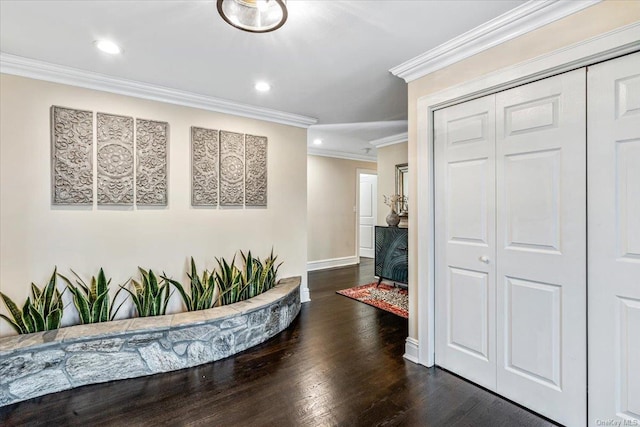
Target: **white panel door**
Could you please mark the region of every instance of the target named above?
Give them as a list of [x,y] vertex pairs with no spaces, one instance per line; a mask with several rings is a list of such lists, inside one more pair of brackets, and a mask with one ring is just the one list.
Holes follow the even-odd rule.
[[494,391],[496,384],[495,335],[495,131],[495,96],[489,96],[435,112],[435,172],[436,270],[436,364]]
[[374,239],[374,227],[376,223],[377,209],[377,175],[371,174],[360,174],[359,201],[359,256],[364,257],[373,258],[375,254]]
[[586,69],[580,69],[496,94],[496,131],[497,269],[496,273],[497,303],[497,392],[539,413],[568,426],[582,426],[586,424],[586,120]]
[[588,160],[589,265],[588,269],[589,289],[589,424],[593,426],[602,425],[599,421],[614,420],[622,425],[640,425],[640,52],[590,67],[588,74]]

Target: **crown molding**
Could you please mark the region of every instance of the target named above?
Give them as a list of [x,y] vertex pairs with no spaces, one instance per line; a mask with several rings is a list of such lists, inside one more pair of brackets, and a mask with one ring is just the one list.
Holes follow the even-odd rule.
[[411,59],[389,70],[394,75],[403,79],[408,83],[412,81],[498,45],[601,2],[602,0],[531,0],[511,10],[437,47]]
[[401,143],[408,141],[408,132],[405,132],[370,141],[368,142],[377,148],[380,148]]
[[406,120],[394,120],[390,121],[381,121],[365,122],[343,123],[321,124],[312,125],[309,130],[334,131],[341,131],[357,129],[368,128],[383,128],[397,125],[402,127],[402,125],[407,126],[409,122]]
[[377,157],[368,156],[363,154],[351,153],[334,150],[330,150],[320,149],[313,147],[307,147],[307,154],[312,155],[342,159],[348,160],[363,161],[368,162],[377,163]]
[[318,121],[314,118],[235,102],[218,98],[141,82],[112,77],[106,75],[54,64],[0,52],[0,73],[9,74],[96,90],[145,99],[196,108],[298,127],[307,128]]

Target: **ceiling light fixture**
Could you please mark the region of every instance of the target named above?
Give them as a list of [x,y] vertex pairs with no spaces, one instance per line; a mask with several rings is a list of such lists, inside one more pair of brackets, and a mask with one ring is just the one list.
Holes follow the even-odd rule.
[[94,42],[95,46],[100,50],[103,52],[114,55],[122,52],[122,49],[115,43],[109,40],[103,40],[98,40]]
[[262,81],[258,82],[254,85],[254,87],[255,89],[260,92],[266,92],[270,90],[271,88],[270,84],[266,82]]
[[314,145],[321,145],[323,141],[322,139],[316,138],[318,139],[314,139],[313,142]]
[[234,27],[248,32],[259,33],[263,33],[273,31],[281,27],[286,22],[288,15],[286,4],[286,0],[217,0],[217,9],[222,18],[229,24]]

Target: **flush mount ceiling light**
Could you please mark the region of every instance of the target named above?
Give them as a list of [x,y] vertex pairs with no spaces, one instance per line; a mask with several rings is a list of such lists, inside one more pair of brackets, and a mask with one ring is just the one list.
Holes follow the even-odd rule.
[[260,92],[268,92],[271,88],[270,84],[266,82],[262,81],[258,82],[254,85],[254,87],[255,89]]
[[288,14],[285,0],[217,0],[217,8],[219,13],[224,20],[232,26],[245,31],[257,33],[263,33],[273,31],[281,27],[286,22]]
[[321,145],[323,141],[322,139],[316,138],[318,139],[314,139],[313,142],[314,145]]
[[115,43],[109,40],[103,40],[105,39],[101,40],[96,40],[94,43],[97,48],[103,52],[114,55],[122,52],[122,49]]

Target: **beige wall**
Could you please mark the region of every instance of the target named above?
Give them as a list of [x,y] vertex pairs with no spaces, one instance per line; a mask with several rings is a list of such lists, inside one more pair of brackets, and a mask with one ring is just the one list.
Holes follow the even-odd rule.
[[357,169],[363,169],[376,170],[376,163],[309,155],[307,159],[308,228],[308,261],[316,261],[355,256],[356,252],[355,242],[356,238],[356,193]]
[[[419,98],[480,77],[491,72],[522,62],[596,36],[635,22],[640,21],[640,1],[607,0],[589,8],[483,52],[479,54],[411,82],[408,86],[409,138],[409,173],[410,177],[409,200],[416,200],[416,173],[411,169],[417,158],[417,102]],[[415,220],[419,214],[415,204],[410,204],[410,249],[410,285],[417,282],[417,260],[415,250],[417,246],[417,228]],[[409,336],[417,339],[417,295],[415,287],[410,286],[410,309]]]
[[[216,256],[231,257],[237,249],[250,250],[264,258],[273,247],[282,262],[281,277],[301,275],[306,289],[307,235],[306,167],[306,130],[299,128],[179,106],[2,74],[0,81],[0,290],[21,303],[27,297],[30,281],[43,285],[56,265],[61,273],[69,274],[70,267],[86,278],[103,266],[116,285],[135,275],[137,266],[163,271],[176,278],[186,279],[184,273],[189,256],[193,256],[200,268],[214,268]],[[168,208],[81,208],[50,205],[50,130],[49,113],[51,104],[163,121],[170,124],[169,203]],[[194,209],[190,205],[190,125],[268,136],[268,209]],[[13,330],[2,320],[0,335],[8,334]],[[0,304],[3,314],[7,310]]]
[[396,193],[395,181],[396,179],[396,164],[408,163],[408,143],[404,142],[377,149],[378,169],[378,202],[377,225],[387,225],[385,219],[390,210],[388,206],[384,204],[384,195],[388,196]]

